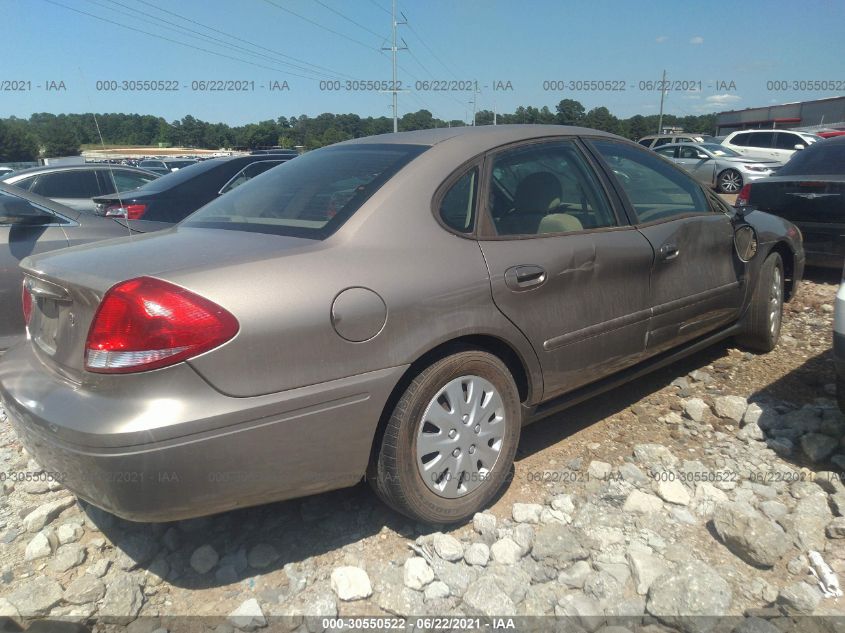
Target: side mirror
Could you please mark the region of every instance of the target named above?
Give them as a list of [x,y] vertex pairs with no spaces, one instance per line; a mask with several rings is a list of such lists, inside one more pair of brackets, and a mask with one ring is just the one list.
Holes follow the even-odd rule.
[[803,144],[795,144],[794,147],[795,150],[801,150],[805,149],[805,145]]
[[48,213],[31,204],[25,199],[7,195],[0,197],[0,225],[8,226],[12,225],[23,226],[37,226],[50,223],[53,217]]
[[700,153],[697,153],[697,158],[706,160],[710,158],[708,155],[702,152],[698,152]]

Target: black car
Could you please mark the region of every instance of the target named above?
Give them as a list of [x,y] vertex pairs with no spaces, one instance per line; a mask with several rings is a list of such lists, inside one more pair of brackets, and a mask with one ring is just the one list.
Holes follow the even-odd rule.
[[736,199],[736,206],[762,210],[784,218],[795,224],[802,231],[808,265],[837,268],[842,268],[845,257],[845,136],[840,136],[815,143],[794,155],[787,164],[778,171],[777,175],[746,184]]
[[101,215],[147,221],[169,223],[176,223],[210,201],[269,169],[289,160],[286,156],[259,155],[215,159],[199,162],[166,175],[138,189],[120,196],[114,195],[95,198],[96,212]]

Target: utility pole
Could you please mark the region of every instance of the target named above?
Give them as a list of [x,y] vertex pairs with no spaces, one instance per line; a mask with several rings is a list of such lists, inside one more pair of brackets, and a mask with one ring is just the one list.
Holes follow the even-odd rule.
[[401,91],[397,89],[397,52],[400,50],[407,50],[407,46],[403,40],[403,45],[400,49],[397,44],[397,26],[407,24],[407,20],[402,13],[403,21],[397,22],[397,4],[396,0],[392,0],[392,46],[388,48],[383,46],[381,50],[390,50],[392,53],[392,83],[391,90],[386,92],[392,92],[393,130],[398,133],[398,118],[397,95]]
[[478,94],[477,90],[473,90],[473,99],[468,103],[471,103],[473,107],[472,112],[472,126],[476,126],[476,121],[477,99],[477,94]]
[[658,125],[657,134],[662,134],[662,125],[663,113],[664,101],[666,82],[666,72],[664,68],[663,72],[661,86],[661,90],[660,109]]
[[493,101],[493,126],[497,126],[497,112],[495,98]]

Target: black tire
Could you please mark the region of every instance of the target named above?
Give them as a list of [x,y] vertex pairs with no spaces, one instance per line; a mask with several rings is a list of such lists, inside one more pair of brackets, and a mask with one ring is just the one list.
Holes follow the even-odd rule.
[[[380,445],[375,453],[368,477],[370,484],[385,503],[397,511],[414,519],[433,524],[449,524],[463,521],[488,506],[508,479],[519,440],[521,421],[521,408],[518,390],[511,374],[503,362],[492,354],[475,350],[457,352],[434,362],[415,377],[404,391],[390,415]],[[417,462],[417,438],[422,429],[423,419],[429,405],[442,389],[455,379],[468,376],[481,378],[492,385],[501,398],[504,426],[497,459],[475,488],[456,498],[446,498],[433,492],[424,480]],[[468,438],[475,427],[471,425],[461,431],[461,438]]]
[[781,257],[778,253],[771,253],[762,264],[757,283],[754,289],[745,319],[744,332],[737,337],[738,342],[743,346],[757,352],[765,353],[774,349],[778,342],[782,323],[784,288],[783,263]]
[[733,169],[726,169],[717,176],[717,189],[720,193],[727,194],[738,194],[742,189],[744,182],[741,174],[737,171]]

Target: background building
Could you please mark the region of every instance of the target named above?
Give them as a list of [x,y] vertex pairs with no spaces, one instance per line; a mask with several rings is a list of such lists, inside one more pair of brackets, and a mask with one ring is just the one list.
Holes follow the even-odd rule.
[[740,129],[769,129],[773,128],[798,129],[809,131],[819,131],[825,129],[845,129],[845,96],[840,96],[816,100],[722,112],[717,115],[717,127],[716,134],[720,136]]

